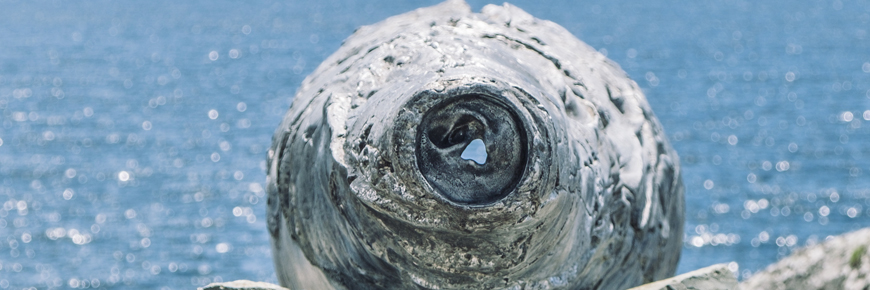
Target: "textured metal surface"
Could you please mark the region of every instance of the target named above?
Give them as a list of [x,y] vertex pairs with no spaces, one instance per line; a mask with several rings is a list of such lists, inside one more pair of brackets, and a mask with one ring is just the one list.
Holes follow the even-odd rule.
[[[684,206],[678,161],[641,91],[616,65],[553,22],[538,19],[513,6],[485,6],[481,13],[473,13],[462,1],[451,1],[403,14],[358,30],[304,81],[288,113],[276,132],[269,152],[268,221],[277,273],[282,284],[292,289],[438,288],[591,289],[624,288],[672,276],[680,256]],[[482,140],[488,156],[482,163],[459,156],[473,140]]]

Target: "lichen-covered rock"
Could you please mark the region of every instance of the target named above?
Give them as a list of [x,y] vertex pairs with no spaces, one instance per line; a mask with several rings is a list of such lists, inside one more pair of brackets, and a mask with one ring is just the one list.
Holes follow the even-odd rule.
[[234,281],[217,283],[212,283],[204,287],[198,288],[198,290],[289,290],[289,289],[276,285],[270,283],[262,282],[255,282],[247,280],[238,280]]
[[732,290],[737,289],[738,283],[734,273],[728,269],[727,264],[717,264],[666,279],[642,285],[628,290]]
[[[684,206],[678,159],[639,88],[613,63],[555,23],[535,18],[512,5],[484,7],[481,13],[473,13],[463,1],[450,1],[404,14],[358,29],[338,50],[305,79],[275,136],[269,154],[268,193],[268,221],[277,273],[282,284],[293,289],[499,289],[622,289],[672,276],[680,255]],[[465,155],[475,149],[483,154]]]
[[787,289],[791,290],[828,289],[870,289],[870,254],[867,249],[870,245],[870,227],[835,237],[820,244],[802,249],[769,266],[763,271],[755,274],[741,284],[741,289]]

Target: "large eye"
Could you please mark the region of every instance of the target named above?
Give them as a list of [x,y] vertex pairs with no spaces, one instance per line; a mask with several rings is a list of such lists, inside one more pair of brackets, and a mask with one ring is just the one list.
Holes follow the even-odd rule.
[[416,148],[418,167],[424,177],[445,198],[457,203],[478,205],[494,202],[506,196],[521,179],[526,160],[526,138],[522,125],[515,113],[505,106],[482,95],[462,95],[431,109],[424,115],[421,123],[418,127]]

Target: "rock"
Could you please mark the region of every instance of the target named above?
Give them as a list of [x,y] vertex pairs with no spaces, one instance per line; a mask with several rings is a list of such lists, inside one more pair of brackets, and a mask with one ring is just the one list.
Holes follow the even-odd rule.
[[769,266],[764,270],[753,275],[740,284],[743,289],[790,289],[794,290],[811,289],[870,289],[870,255],[868,255],[868,246],[870,246],[870,227],[835,237],[820,244],[799,250],[777,262]]
[[267,217],[277,275],[282,285],[296,289],[501,289],[505,288],[546,289],[626,288],[672,276],[680,256],[684,217],[683,190],[678,160],[641,90],[618,66],[553,22],[537,19],[517,7],[488,5],[476,14],[463,1],[449,1],[360,28],[304,81],[276,133],[269,151]]
[[730,290],[737,289],[738,283],[733,272],[728,269],[727,264],[718,264],[686,273],[670,278],[642,285],[628,290],[691,290],[695,289],[700,290]]
[[218,283],[212,283],[204,287],[198,288],[198,290],[289,290],[289,289],[276,285],[264,282],[255,282],[247,280],[237,280],[235,281],[226,282]]

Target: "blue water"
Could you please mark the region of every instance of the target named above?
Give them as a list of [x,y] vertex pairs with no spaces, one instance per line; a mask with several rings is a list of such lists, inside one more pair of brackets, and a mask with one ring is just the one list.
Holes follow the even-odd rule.
[[[245,279],[275,282],[264,216],[264,158],[271,136],[303,78],[357,28],[436,1],[322,1],[318,3],[255,1],[66,1],[0,1],[0,234],[0,289],[100,288],[189,289],[215,281]],[[679,272],[731,260],[743,279],[801,246],[821,242],[827,237],[870,225],[870,123],[870,2],[866,1],[594,1],[514,2],[535,16],[557,22],[622,66],[642,87],[682,160],[687,202],[686,238]],[[478,11],[486,2],[471,1]]]

